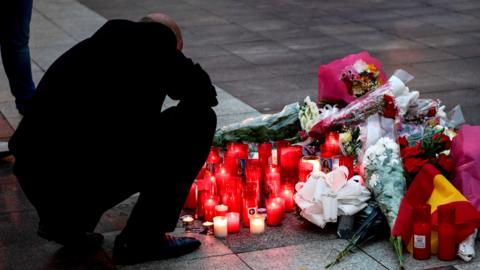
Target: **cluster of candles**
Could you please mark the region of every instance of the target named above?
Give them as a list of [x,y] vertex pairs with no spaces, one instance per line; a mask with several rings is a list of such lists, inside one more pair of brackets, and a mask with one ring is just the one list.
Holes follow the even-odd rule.
[[[239,233],[241,223],[253,234],[259,234],[265,232],[265,226],[280,226],[284,217],[284,212],[291,212],[295,210],[294,195],[294,186],[299,181],[306,181],[307,177],[312,171],[321,169],[321,158],[317,156],[302,156],[303,146],[292,145],[286,140],[275,141],[276,151],[272,150],[272,143],[261,143],[257,145],[258,153],[255,158],[249,158],[249,144],[237,143],[229,143],[222,157],[219,147],[212,147],[204,167],[193,184],[184,207],[196,210],[195,217],[204,220],[204,226],[207,230],[213,226],[213,234],[218,237],[224,237],[228,234]],[[324,153],[329,153],[325,157],[331,157],[331,150],[339,149],[338,132],[334,137],[326,140]]]

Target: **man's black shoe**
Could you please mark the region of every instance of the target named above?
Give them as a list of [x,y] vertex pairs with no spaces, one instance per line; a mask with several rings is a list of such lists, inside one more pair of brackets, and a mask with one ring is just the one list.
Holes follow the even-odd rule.
[[175,237],[167,235],[163,238],[165,239],[155,245],[153,244],[142,244],[140,241],[128,242],[126,240],[122,235],[118,235],[115,240],[113,251],[113,259],[116,265],[129,265],[151,261],[172,258],[178,257],[190,253],[199,248],[201,242],[195,238],[191,237]]

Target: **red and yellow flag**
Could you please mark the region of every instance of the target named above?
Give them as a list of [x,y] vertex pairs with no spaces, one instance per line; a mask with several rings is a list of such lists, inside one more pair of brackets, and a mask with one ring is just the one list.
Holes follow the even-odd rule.
[[457,244],[461,242],[474,232],[475,229],[480,226],[480,214],[464,196],[431,164],[427,164],[419,172],[410,186],[401,203],[399,211],[392,231],[392,235],[401,237],[409,252],[412,252],[412,243],[411,243],[413,227],[413,209],[415,205],[427,204],[431,205],[432,223],[431,248],[432,253],[437,253],[438,245],[438,238],[437,231],[438,223],[437,206],[447,204],[456,209],[455,223],[456,239]]

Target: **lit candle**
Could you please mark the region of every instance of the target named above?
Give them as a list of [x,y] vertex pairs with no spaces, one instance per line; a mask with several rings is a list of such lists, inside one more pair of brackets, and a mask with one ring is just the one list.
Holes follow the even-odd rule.
[[354,176],[354,168],[353,161],[354,163],[353,157],[349,156],[341,156],[339,160],[339,166],[346,166],[349,171],[348,179],[349,177],[349,179]]
[[320,171],[320,158],[317,156],[305,156],[301,158],[299,166],[299,181],[304,182],[306,181],[309,174],[313,171]]
[[240,214],[237,212],[230,212],[226,214],[227,220],[227,227],[228,233],[238,233],[240,229]]
[[225,216],[228,210],[228,206],[223,204],[215,206],[215,216]]
[[261,163],[263,167],[265,167],[269,164],[272,164],[272,144],[268,142],[269,143],[262,143],[258,145],[258,152],[260,163]]
[[225,188],[225,184],[229,182],[230,180],[230,175],[227,170],[224,164],[219,164],[216,171],[215,176],[217,187],[218,194],[222,197],[225,191],[224,188]]
[[226,151],[224,154],[224,165],[228,173],[235,176],[236,175],[238,175],[238,153],[233,151]]
[[213,224],[215,223],[208,221],[203,223],[202,224],[204,231],[204,233],[208,235],[212,235],[213,233]]
[[208,191],[213,195],[217,194],[217,190],[216,177],[212,175],[210,174],[212,173],[209,173],[205,175],[205,179],[207,186]]
[[267,201],[267,225],[270,226],[279,226],[281,223],[283,218],[284,212],[284,202],[283,198],[277,197],[276,198],[272,198]]
[[185,200],[184,208],[189,209],[195,209],[197,205],[197,185],[194,181],[194,183],[192,183],[188,196],[186,202]]
[[277,160],[276,164],[280,166],[281,165],[281,161],[282,149],[285,147],[290,146],[290,142],[286,140],[278,140],[274,143],[276,144],[276,148]]
[[193,217],[189,215],[184,215],[182,219],[183,225],[185,229],[185,232],[191,232],[192,230],[193,223],[194,221]]
[[250,225],[250,221],[249,217],[256,214],[258,209],[257,190],[258,188],[257,183],[253,182],[247,182],[244,188],[243,209],[243,223],[244,227],[249,227]]
[[282,148],[280,168],[281,168],[281,175],[282,181],[289,183],[295,184],[298,180],[298,174],[299,176],[298,167],[302,154],[303,146],[296,145],[294,146],[290,146]]
[[206,199],[204,205],[204,217],[206,221],[212,221],[214,216],[215,216],[215,207],[217,206],[218,202],[214,197],[210,197]]
[[228,217],[222,216],[217,216],[213,218],[214,228],[214,235],[217,237],[223,238],[227,236],[228,235],[227,218]]
[[294,211],[295,206],[294,199],[293,194],[294,196],[294,189],[292,185],[286,184],[283,187],[282,193],[281,195],[285,202],[285,212],[290,212]]
[[263,216],[259,215],[255,215],[250,217],[250,233],[255,234],[260,234],[264,232],[265,230],[265,221]]
[[211,173],[215,173],[217,165],[221,163],[220,154],[220,149],[217,147],[212,146],[206,161],[205,166],[206,170],[210,171]]
[[321,154],[321,155],[325,157],[329,157],[339,155],[340,151],[339,142],[339,134],[336,132],[329,132],[326,136],[324,145],[322,145]]
[[280,189],[280,174],[277,166],[275,165],[270,165],[266,167],[265,182],[265,198],[268,199],[271,197],[275,197],[279,195]]

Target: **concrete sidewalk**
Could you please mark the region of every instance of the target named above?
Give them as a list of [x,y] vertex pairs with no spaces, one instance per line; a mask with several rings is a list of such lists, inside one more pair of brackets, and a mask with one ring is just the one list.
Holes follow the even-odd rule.
[[[231,236],[222,241],[210,236],[197,235],[202,241],[202,246],[198,251],[176,259],[154,262],[128,267],[117,267],[124,269],[322,269],[347,242],[337,239],[334,226],[328,226],[323,230],[289,214],[281,228],[268,228],[264,235],[253,237],[244,229],[240,234]],[[136,199],[132,197],[105,214],[97,228],[106,238],[103,250],[90,254],[72,254],[55,244],[42,240],[36,236],[37,218],[35,211],[25,198],[11,170],[12,160],[0,161],[0,269],[118,269],[111,263],[111,253],[114,237],[121,230]],[[31,46],[33,70],[36,82],[40,79],[46,69],[59,55],[79,41],[87,37],[105,22],[105,18],[75,0],[34,0]],[[332,269],[397,269],[396,259],[390,244],[385,240],[378,240],[362,248]],[[219,126],[238,121],[247,117],[258,115],[258,111],[223,90],[218,89],[220,104],[216,109],[219,119]],[[407,269],[419,269],[441,267],[447,267],[442,269],[480,269],[480,259],[475,259],[473,263],[465,264],[459,260],[452,262],[441,262],[435,258],[425,261],[416,261],[407,255]],[[257,67],[251,70],[248,65],[242,67],[243,72],[236,78],[235,82],[222,80],[220,76],[232,76],[214,68],[210,69],[216,84],[229,90],[228,86],[235,88],[232,92],[237,93],[243,86],[251,88],[252,78],[245,75],[249,72],[253,74],[261,70]],[[0,110],[15,127],[21,118],[15,110],[5,75],[0,69]],[[212,22],[216,24],[226,22],[222,17],[208,16],[207,12],[202,15],[190,17],[189,13],[196,14],[196,1],[180,1],[169,6],[172,10],[179,6],[184,8],[184,23],[194,19],[202,21],[207,25]],[[207,58],[217,51],[208,53],[207,46],[197,45],[186,49],[200,61],[203,57],[209,67],[229,63],[228,56],[216,59]],[[273,52],[261,42],[251,42],[251,50],[256,51],[253,55],[244,49],[232,44],[228,45],[239,54],[260,60],[263,53],[267,59]],[[256,14],[250,9],[231,11],[232,18],[247,18]],[[204,37],[218,41],[221,37],[214,36],[219,29],[213,26],[210,33]],[[289,40],[290,46],[307,46],[305,40]],[[266,87],[275,87],[279,85],[252,80],[260,85],[259,92]],[[232,1],[214,1],[220,9]],[[275,19],[269,19],[271,24],[266,21],[260,25],[276,27]],[[230,36],[233,41],[251,36],[250,33],[243,36]],[[300,68],[300,62],[293,65],[286,64],[285,68]],[[184,229],[178,228],[175,234],[182,235]],[[251,27],[261,31],[259,24],[255,23]],[[345,29],[358,27],[350,23]],[[125,5],[118,8],[119,12],[126,9]],[[279,7],[289,1],[279,1]],[[143,12],[146,8],[138,8],[138,13]],[[281,68],[283,63],[278,62],[274,64]],[[302,74],[296,79],[307,79]],[[268,33],[281,35],[281,31]],[[230,68],[227,72],[233,72],[237,68]],[[277,108],[269,104],[270,111]],[[252,103],[257,109],[260,103]],[[253,96],[258,99],[262,93]],[[226,50],[217,46],[218,51]],[[278,6],[268,6],[273,9]],[[156,1],[149,1],[154,5]],[[193,37],[186,37],[191,41]]]

